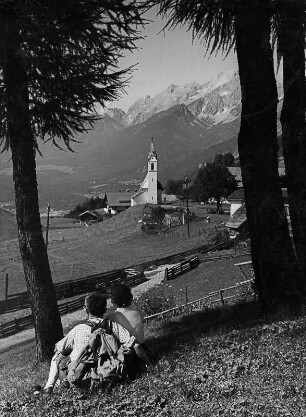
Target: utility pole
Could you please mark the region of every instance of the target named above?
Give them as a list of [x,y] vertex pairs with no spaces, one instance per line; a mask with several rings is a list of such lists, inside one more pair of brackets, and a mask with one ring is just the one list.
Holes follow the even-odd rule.
[[48,202],[47,211],[47,218],[46,233],[46,249],[48,246],[48,242],[49,228],[50,212],[50,205]]
[[189,185],[190,181],[186,175],[184,182],[184,183],[186,190],[186,203],[187,227],[188,238],[190,238],[190,234],[189,217]]

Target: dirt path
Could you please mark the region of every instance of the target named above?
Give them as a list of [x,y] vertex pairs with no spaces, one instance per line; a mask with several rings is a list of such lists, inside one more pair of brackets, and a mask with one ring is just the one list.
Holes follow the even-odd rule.
[[[0,340],[0,354],[14,347],[24,343],[29,342],[35,339],[35,334],[34,329],[29,329],[24,331]],[[135,298],[139,297],[143,293],[149,289],[161,283],[164,277],[164,273],[160,272],[153,276],[146,282],[143,283],[132,289],[132,292]],[[62,316],[61,319],[64,330],[71,325],[77,321],[84,319],[84,310],[82,309]],[[108,307],[112,306],[110,300],[108,300]]]

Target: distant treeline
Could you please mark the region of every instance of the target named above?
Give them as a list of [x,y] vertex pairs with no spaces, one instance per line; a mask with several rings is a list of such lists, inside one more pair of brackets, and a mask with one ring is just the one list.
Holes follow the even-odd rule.
[[77,204],[74,209],[70,210],[64,217],[78,219],[80,214],[88,210],[94,210],[107,207],[106,206],[106,198],[95,197],[91,197],[91,198],[80,204]]

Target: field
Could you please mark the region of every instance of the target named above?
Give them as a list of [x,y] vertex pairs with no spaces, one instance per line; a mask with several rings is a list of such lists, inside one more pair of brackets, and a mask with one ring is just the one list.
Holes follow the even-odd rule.
[[306,322],[303,309],[297,315],[283,309],[269,315],[263,315],[254,303],[242,303],[228,308],[205,310],[176,318],[153,323],[146,329],[147,340],[157,356],[158,365],[148,373],[142,375],[132,382],[105,389],[97,394],[91,394],[77,390],[55,391],[53,395],[33,395],[34,384],[42,384],[46,379],[48,364],[33,365],[35,352],[34,341],[4,353],[0,357],[0,379],[6,382],[0,385],[0,415],[4,417],[51,416],[74,416],[163,417],[213,417],[217,416],[242,417],[304,417],[306,412],[305,342]]
[[234,264],[250,260],[250,254],[235,254],[233,249],[226,251],[222,251],[222,255],[230,255],[230,257],[216,261],[200,263],[197,268],[170,281],[163,281],[160,285],[148,291],[148,295],[143,296],[147,298],[157,298],[162,297],[170,301],[169,307],[185,304],[187,302],[196,300],[212,292],[227,288],[235,285],[245,279],[240,270]]
[[[28,341],[0,354],[0,380],[5,382],[0,385],[0,415],[4,417],[52,416],[65,417],[69,416],[164,417],[213,417],[218,416],[241,417],[302,417],[306,415],[305,339],[306,323],[304,307],[294,312],[283,308],[269,314],[263,314],[256,303],[241,298],[240,303],[222,308],[211,308],[174,318],[150,323],[146,328],[146,338],[157,358],[157,367],[128,383],[124,383],[113,388],[107,387],[96,395],[77,390],[55,391],[53,395],[33,395],[35,385],[44,383],[48,370],[48,364],[35,364],[35,341]],[[232,249],[222,254],[230,256],[217,261],[203,262],[195,269],[171,281],[165,282],[142,296],[137,302],[145,302],[146,296],[157,301],[161,296],[178,304],[197,298],[210,291],[229,286],[244,279],[234,264],[249,259],[249,255],[242,255]],[[142,236],[129,222],[126,216],[125,221],[125,242],[128,253],[134,236],[138,245],[141,240],[151,243],[157,254],[164,255],[168,241],[173,252],[178,252],[183,246],[183,242],[198,244],[203,238],[211,225],[199,222],[197,231],[202,230],[197,236],[194,222],[193,236],[189,239],[173,235],[167,238],[156,236]],[[104,224],[104,236],[115,239],[116,234],[120,243],[119,216],[112,223]],[[136,224],[139,213],[129,211],[128,215],[135,219]],[[66,255],[65,244],[70,245],[65,241],[60,246]],[[182,234],[187,230],[181,229],[174,232]],[[60,232],[55,230],[53,237],[57,237]],[[92,242],[89,235],[85,243]],[[171,247],[176,238],[177,246]]]
[[[142,206],[135,206],[107,220],[89,227],[73,223],[71,219],[51,219],[50,224],[48,253],[52,276],[55,283],[84,277],[88,275],[139,264],[178,253],[204,245],[210,238],[210,234],[214,226],[226,220],[228,216],[211,214],[211,223],[206,223],[204,219],[199,219],[190,223],[190,239],[187,235],[187,225],[171,229],[165,235],[146,235],[141,231],[139,221],[142,217]],[[9,274],[9,294],[24,291],[26,288],[17,240],[11,240],[0,243],[0,297],[3,297],[4,290],[5,273]]]

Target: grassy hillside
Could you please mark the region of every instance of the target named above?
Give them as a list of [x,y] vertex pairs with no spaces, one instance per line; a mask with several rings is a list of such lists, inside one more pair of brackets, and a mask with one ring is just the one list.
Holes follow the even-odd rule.
[[304,417],[306,412],[305,341],[306,321],[303,316],[295,317],[282,311],[270,316],[262,316],[254,304],[242,304],[231,308],[205,311],[151,325],[147,330],[147,338],[159,359],[156,369],[140,377],[136,381],[93,395],[87,395],[79,391],[58,391],[50,396],[42,395],[33,397],[33,385],[45,382],[48,364],[33,367],[34,355],[34,345],[30,344],[1,355],[0,379],[7,382],[0,385],[0,415],[7,417],[22,416],[88,416],[183,417],[187,416],[201,417],[229,416]]
[[0,208],[0,242],[6,241],[8,240],[15,239],[17,235],[17,228],[16,219],[14,215],[10,212]]
[[[71,223],[71,228],[67,224],[67,219],[50,219],[50,227],[48,251],[53,280],[55,283],[83,277],[92,274],[147,262],[204,245],[211,238],[209,234],[215,224],[220,223],[221,220],[226,220],[226,216],[210,215],[212,222],[208,224],[203,219],[190,224],[191,238],[187,238],[187,225],[172,229],[164,236],[144,234],[141,230],[139,221],[142,217],[143,206],[139,205],[131,208],[101,223],[87,227]],[[4,286],[5,273],[9,273],[9,293],[11,294],[25,290],[25,283],[17,240],[0,243],[0,289]],[[0,290],[0,298],[4,292]]]

